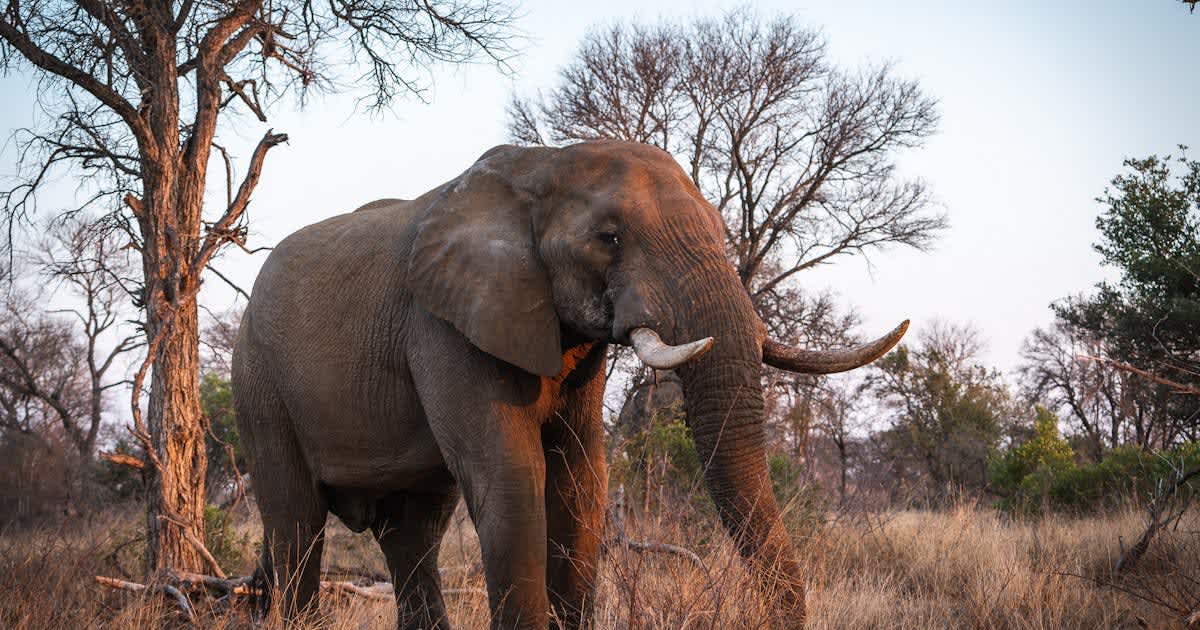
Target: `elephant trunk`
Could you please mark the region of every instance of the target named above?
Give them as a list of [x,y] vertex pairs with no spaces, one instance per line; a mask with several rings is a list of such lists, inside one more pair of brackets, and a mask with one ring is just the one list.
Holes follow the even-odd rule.
[[717,340],[710,352],[677,370],[683,383],[688,423],[692,431],[708,492],[716,505],[722,523],[760,581],[767,606],[775,611],[775,628],[800,628],[804,625],[805,608],[804,587],[796,553],[783,526],[767,468],[764,426],[764,402],[761,381],[761,341],[757,328],[759,320],[743,288],[732,276],[727,286],[711,287],[692,298],[692,321],[676,330],[684,340],[712,335]]

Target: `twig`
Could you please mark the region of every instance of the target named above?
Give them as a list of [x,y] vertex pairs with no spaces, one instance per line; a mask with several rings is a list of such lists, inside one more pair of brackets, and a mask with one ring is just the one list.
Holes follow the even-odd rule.
[[249,293],[235,283],[229,278],[219,271],[209,263],[206,268],[220,279],[242,297],[248,300],[250,296]]
[[170,576],[184,583],[214,588],[228,594],[247,595],[252,594],[253,590],[250,585],[253,581],[252,575],[229,579],[183,571],[171,574]]
[[478,595],[486,597],[488,594],[485,589],[475,588],[447,588],[442,590],[442,595]]
[[146,467],[146,463],[141,459],[129,454],[114,452],[106,452],[102,451],[98,454],[100,458],[111,462],[118,465],[122,465],[141,470]]
[[1091,361],[1105,364],[1118,369],[1129,372],[1156,383],[1170,387],[1178,394],[1191,395],[1200,395],[1200,388],[1175,381],[1136,367],[1130,364],[1103,357],[1076,354],[1076,359],[1083,361]]
[[709,576],[709,570],[701,558],[695,553],[690,550],[680,546],[666,543],[651,541],[636,541],[629,538],[625,532],[622,517],[625,505],[624,496],[624,486],[620,485],[618,489],[611,515],[614,531],[610,543],[639,552],[672,554],[683,557]]
[[[321,581],[321,588],[334,593],[349,594],[364,597],[372,600],[389,601],[393,599],[392,589],[392,585],[386,582],[376,583],[367,587],[361,587],[351,582],[343,581]],[[384,592],[378,589],[383,586],[386,586],[388,590]]]
[[[161,582],[150,585],[99,575],[93,577],[97,583],[111,588],[136,592],[159,592],[172,596],[193,625],[199,625],[194,608],[185,593],[185,589],[195,594],[199,592],[197,588],[212,589],[222,594],[213,601],[213,607],[227,605],[234,596],[247,596],[256,594],[253,575],[230,578],[190,572],[169,570],[161,574]],[[375,572],[338,567],[330,573],[350,575],[362,575],[371,581],[365,584],[336,580],[321,580],[320,585],[321,590],[337,595],[361,597],[374,601],[394,601],[393,582],[374,579],[381,574]],[[487,596],[487,591],[479,588],[451,588],[442,590],[443,596],[464,595]]]
[[1129,569],[1144,555],[1155,535],[1173,519],[1172,515],[1164,520],[1162,514],[1170,500],[1175,496],[1179,489],[1186,485],[1193,478],[1200,475],[1200,465],[1187,470],[1176,470],[1174,475],[1175,479],[1170,485],[1159,492],[1148,508],[1149,521],[1146,529],[1136,543],[1125,553],[1120,557],[1115,567],[1115,572],[1120,573]]
[[374,571],[367,569],[360,569],[335,565],[330,567],[322,573],[326,576],[346,576],[369,579],[373,582],[386,582],[390,577],[381,572]]

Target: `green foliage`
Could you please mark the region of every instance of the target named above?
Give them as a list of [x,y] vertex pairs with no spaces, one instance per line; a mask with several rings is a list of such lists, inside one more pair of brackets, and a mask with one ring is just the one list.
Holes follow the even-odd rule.
[[803,470],[802,464],[785,453],[773,453],[768,458],[768,465],[773,491],[777,500],[780,505],[785,505],[799,494],[802,488],[801,483],[801,477]]
[[1032,512],[1045,503],[1056,481],[1074,468],[1074,452],[1058,431],[1058,417],[1045,408],[1038,405],[1036,412],[1034,437],[995,458],[989,468],[989,479],[993,489],[1006,497],[1004,507]]
[[784,523],[793,535],[808,535],[820,522],[823,511],[822,493],[819,484],[802,482],[803,465],[787,453],[777,452],[768,456],[768,468],[773,492],[782,512]]
[[1047,510],[1079,514],[1118,508],[1131,503],[1138,504],[1151,499],[1162,485],[1170,482],[1175,471],[1200,465],[1200,442],[1187,442],[1161,453],[1152,453],[1134,445],[1124,446],[1109,450],[1099,462],[1076,465],[1067,455],[1069,448],[1062,440],[1046,440],[1040,445],[1031,446],[1043,436],[1039,430],[1039,436],[1005,454],[991,468],[993,488],[1003,495],[998,507],[1009,511],[1023,513],[1036,513]]
[[[1125,160],[1126,171],[1114,178],[1099,202],[1106,206],[1095,222],[1101,237],[1094,247],[1106,264],[1119,272],[1119,281],[1098,283],[1093,294],[1071,298],[1053,306],[1059,322],[1075,336],[1102,340],[1106,356],[1153,372],[1174,367],[1166,372],[1170,378],[1188,385],[1200,385],[1194,370],[1186,369],[1200,352],[1200,162],[1168,156]],[[1171,444],[1196,430],[1195,420],[1198,405],[1195,397],[1173,396],[1163,387],[1146,382],[1131,400],[1140,419],[1131,436],[1144,446]]]
[[205,506],[203,514],[205,537],[205,545],[222,567],[227,569],[239,566],[247,555],[251,546],[250,533],[242,533],[239,537],[232,527],[232,514],[210,504]]
[[990,473],[990,479],[993,486],[1004,488],[1012,488],[1020,484],[1025,477],[1043,468],[1053,471],[1060,471],[1070,467],[1073,463],[1074,455],[1072,448],[1060,434],[1058,428],[1058,417],[1044,407],[1037,406],[1036,413],[1034,436],[1027,441],[1011,449],[993,461]]
[[[200,389],[202,409],[209,423],[209,432],[205,437],[206,452],[208,459],[208,487],[214,488],[233,479],[235,464],[238,470],[245,471],[244,457],[239,433],[237,428],[230,382],[213,373],[208,373],[201,380]],[[229,458],[231,448],[233,457]]]
[[622,456],[613,462],[610,484],[623,483],[632,501],[643,502],[648,474],[652,494],[664,493],[674,500],[682,499],[702,507],[708,505],[710,501],[705,493],[701,476],[701,467],[690,428],[686,425],[682,404],[676,404],[664,412],[655,412],[644,429],[625,440],[620,450]]

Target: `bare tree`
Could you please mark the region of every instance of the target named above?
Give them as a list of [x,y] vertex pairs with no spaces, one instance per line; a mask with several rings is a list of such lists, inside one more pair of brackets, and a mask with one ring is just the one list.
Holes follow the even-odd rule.
[[[78,217],[52,226],[24,281],[11,284],[1,309],[4,322],[0,327],[0,429],[30,437],[63,465],[69,513],[75,509],[74,500],[85,487],[104,419],[109,391],[128,383],[122,376],[126,364],[120,357],[139,346],[139,334],[123,320],[128,303],[122,284],[133,260],[122,250],[115,234],[94,231],[88,219]],[[48,311],[46,304],[55,298],[66,307]],[[21,285],[42,284],[43,291],[29,291]],[[59,442],[68,445],[65,450],[50,447]]]
[[916,482],[923,487],[928,499],[938,499],[946,484],[969,488],[981,488],[986,482],[987,462],[993,450],[998,446],[1008,424],[1020,415],[1006,384],[999,373],[984,366],[981,361],[983,343],[977,330],[969,326],[937,322],[921,334],[917,346],[903,345],[876,363],[866,377],[863,392],[870,395],[884,409],[890,410],[889,426],[874,436],[884,460],[892,463],[896,478]]
[[[852,331],[859,323],[859,316],[854,310],[840,310],[836,303],[836,296],[830,292],[806,294],[795,288],[783,288],[771,292],[762,298],[757,309],[768,328],[768,334],[773,338],[787,338],[812,347],[836,347],[853,345],[861,341]],[[773,427],[778,436],[797,461],[805,461],[808,432],[818,411],[819,402],[823,395],[823,385],[826,379],[820,376],[796,374],[779,370],[770,370],[765,375],[766,385],[765,394],[770,416],[779,420]]]
[[[357,62],[370,89],[366,105],[379,108],[401,93],[421,94],[423,79],[412,69],[485,58],[504,63],[511,12],[504,4],[466,0],[332,0],[326,4],[305,0],[223,0],[216,2],[141,0],[96,0],[24,2],[11,0],[0,18],[0,50],[5,68],[30,67],[38,74],[38,99],[55,120],[49,128],[18,133],[24,179],[0,198],[9,228],[29,215],[37,192],[56,165],[68,166],[92,178],[86,205],[107,204],[106,225],[121,227],[140,256],[143,280],[135,301],[143,311],[148,357],[133,378],[132,430],[148,457],[147,567],[200,570],[203,560],[186,539],[202,537],[203,480],[206,466],[198,385],[198,318],[196,300],[203,273],[219,250],[231,243],[245,247],[245,213],[268,152],[288,137],[268,130],[257,144],[236,185],[230,156],[217,142],[218,122],[237,108],[266,123],[271,106],[289,92],[303,96],[308,88],[334,88],[328,69]],[[216,214],[204,217],[208,167],[218,158],[226,189],[224,199],[209,201]],[[147,420],[143,422],[139,400],[151,363]]]
[[[889,64],[852,72],[832,67],[821,35],[784,16],[764,20],[744,8],[716,18],[650,26],[617,24],[588,34],[571,60],[560,71],[556,86],[532,99],[513,98],[508,108],[510,137],[525,144],[564,144],[601,137],[649,143],[672,153],[725,220],[728,255],[772,337],[797,344],[846,340],[857,320],[852,313],[836,314],[831,296],[802,292],[795,282],[798,273],[847,255],[864,255],[893,243],[925,249],[947,222],[931,208],[930,195],[922,181],[901,179],[894,164],[900,150],[917,147],[936,130],[936,103],[913,82],[898,78]],[[775,430],[796,456],[802,458],[815,409],[819,379],[769,371],[766,375]]]
[[1089,456],[1098,462],[1107,449],[1131,442],[1148,449],[1172,445],[1196,423],[1194,418],[1176,414],[1166,402],[1177,393],[1172,387],[1148,380],[1107,360],[1087,360],[1087,357],[1105,357],[1111,353],[1106,342],[1060,321],[1048,327],[1034,330],[1022,348],[1021,384],[1029,398],[1041,401],[1074,426],[1086,443]]
[[[0,331],[0,397],[10,419],[14,417],[13,401],[36,401],[43,411],[49,412],[75,449],[81,467],[92,460],[103,419],[106,394],[126,381],[110,376],[125,366],[118,363],[121,356],[139,346],[138,335],[127,330],[122,319],[127,298],[124,287],[132,265],[114,233],[97,232],[87,219],[77,218],[52,226],[37,258],[41,272],[36,280],[48,280],[51,288],[65,288],[64,303],[70,306],[50,312],[35,304],[32,295],[13,287],[4,303],[5,324]],[[25,430],[32,428],[30,416],[18,424]]]
[[930,211],[930,196],[922,181],[900,179],[894,163],[898,150],[919,146],[937,127],[936,105],[914,82],[898,79],[889,64],[850,73],[830,66],[822,37],[785,16],[763,22],[746,9],[733,11],[720,18],[651,27],[618,25],[589,34],[572,60],[560,72],[558,85],[534,101],[515,98],[509,107],[511,136],[518,142],[559,144],[594,138],[611,138],[651,143],[681,158],[692,179],[725,218],[730,255],[745,286],[757,305],[769,300],[799,272],[848,254],[864,254],[891,243],[925,248],[945,225],[944,217]]
[[55,312],[69,316],[76,324],[77,338],[82,340],[83,347],[78,360],[82,361],[87,383],[86,440],[75,440],[81,456],[88,461],[94,454],[97,433],[102,421],[106,395],[110,390],[128,384],[124,378],[112,378],[112,373],[127,367],[119,362],[122,356],[144,345],[140,332],[128,330],[128,291],[138,286],[133,258],[116,233],[104,229],[86,216],[76,215],[51,225],[38,258],[43,276],[66,291],[67,306]]
[[85,420],[87,405],[83,371],[76,358],[82,350],[68,324],[45,314],[35,306],[31,293],[15,289],[8,291],[0,307],[0,430],[11,435],[22,435],[46,450],[53,450],[47,432],[60,429],[68,436],[74,448],[90,453],[99,425],[89,427]]
[[845,504],[847,497],[848,476],[850,465],[850,451],[855,442],[855,432],[860,428],[859,397],[862,392],[855,382],[845,377],[837,377],[825,380],[822,396],[819,402],[819,411],[815,428],[833,445],[837,455],[839,500]]
[[200,339],[201,349],[201,371],[205,374],[215,374],[223,380],[230,380],[233,350],[240,327],[243,311],[242,307],[235,307],[222,313],[212,313],[208,324],[203,328]]

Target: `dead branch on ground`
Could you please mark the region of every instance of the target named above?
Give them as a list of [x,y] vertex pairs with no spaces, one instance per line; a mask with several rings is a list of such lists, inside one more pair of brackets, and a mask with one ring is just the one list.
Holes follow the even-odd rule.
[[111,588],[136,592],[160,592],[173,598],[187,619],[194,625],[197,621],[195,612],[187,596],[177,588],[169,584],[153,584],[149,585],[102,576],[95,576],[96,582],[100,584]]
[[623,512],[625,508],[624,489],[623,485],[618,488],[613,508],[610,512],[610,517],[613,527],[613,533],[611,537],[606,543],[605,547],[617,546],[643,553],[664,553],[682,557],[701,570],[707,576],[711,574],[703,561],[697,554],[686,548],[672,544],[653,541],[638,541],[630,539],[625,532],[623,521]]

